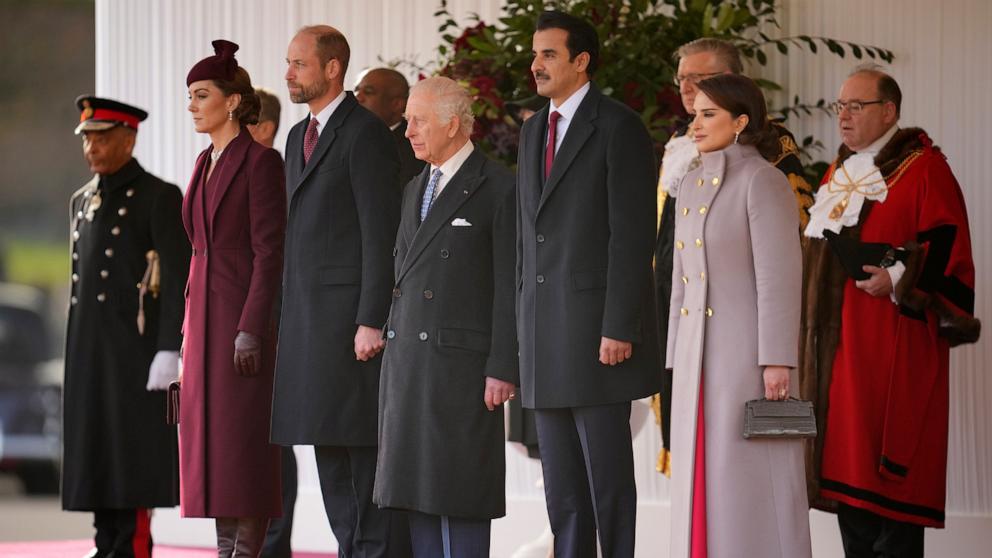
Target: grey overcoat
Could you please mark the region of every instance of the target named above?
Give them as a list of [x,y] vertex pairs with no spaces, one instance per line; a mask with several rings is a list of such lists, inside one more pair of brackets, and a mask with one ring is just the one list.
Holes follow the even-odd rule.
[[[734,557],[799,558],[811,555],[801,440],[747,441],[742,435],[745,401],[764,397],[763,366],[771,365],[796,366],[801,305],[801,255],[795,199],[786,176],[764,160],[753,147],[734,144],[724,150],[702,154],[702,165],[685,176],[677,202],[671,303],[666,367],[673,369],[671,558],[686,558],[690,555],[694,454],[700,382],[704,393],[708,554],[711,558]],[[794,376],[789,387],[794,395],[799,389]]]
[[475,149],[441,192],[422,225],[418,216],[430,166],[404,188],[401,223],[396,241],[395,280],[381,375],[379,415],[379,449],[373,501],[379,506],[471,519],[488,519],[505,516],[505,448],[503,407],[489,412],[484,403],[486,376],[518,384],[517,348],[514,319],[515,255],[515,187],[511,172]]

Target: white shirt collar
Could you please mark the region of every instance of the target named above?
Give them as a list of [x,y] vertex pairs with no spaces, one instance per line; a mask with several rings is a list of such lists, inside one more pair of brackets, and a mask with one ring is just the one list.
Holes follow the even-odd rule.
[[316,118],[318,123],[317,127],[318,129],[318,134],[323,130],[335,110],[343,101],[347,94],[343,91],[315,116],[311,114],[311,118]]
[[866,148],[857,152],[858,154],[867,153],[876,154],[881,151],[884,147],[892,138],[898,130],[898,124],[895,124],[884,134]]
[[586,82],[583,86],[571,95],[560,107],[556,107],[553,100],[550,101],[548,114],[557,111],[562,119],[567,120],[572,119],[579,106],[591,87],[591,82]]
[[458,171],[474,150],[474,144],[470,141],[466,141],[464,145],[453,155],[439,167],[432,165],[431,172],[440,167],[442,177],[451,178]]

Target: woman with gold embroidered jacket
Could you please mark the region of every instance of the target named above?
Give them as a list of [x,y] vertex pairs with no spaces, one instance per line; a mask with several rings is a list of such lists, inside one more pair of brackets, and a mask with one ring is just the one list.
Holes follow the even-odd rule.
[[680,186],[675,222],[671,304],[666,367],[673,369],[672,446],[672,504],[671,557],[678,558],[757,556],[765,558],[803,558],[811,555],[801,439],[747,440],[742,437],[744,402],[763,397],[777,401],[797,392],[792,369],[796,366],[801,302],[801,255],[795,199],[786,176],[764,159],[761,152],[777,148],[774,136],[768,131],[764,98],[754,82],[743,76],[727,74],[701,81],[695,101],[694,141],[701,154],[701,165],[688,173]]

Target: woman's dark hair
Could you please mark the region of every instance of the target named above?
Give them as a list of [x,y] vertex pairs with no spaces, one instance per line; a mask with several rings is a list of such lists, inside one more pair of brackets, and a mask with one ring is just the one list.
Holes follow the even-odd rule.
[[745,76],[733,74],[722,74],[698,82],[698,89],[716,105],[726,110],[735,118],[744,115],[748,115],[748,122],[738,139],[738,143],[755,146],[766,159],[775,157],[780,151],[779,139],[769,124],[765,100],[761,91],[754,81]]
[[569,51],[569,61],[574,60],[576,56],[584,52],[588,53],[590,58],[586,70],[587,76],[592,77],[598,66],[599,56],[599,44],[598,35],[594,27],[587,21],[567,13],[555,10],[541,12],[537,20],[536,30],[540,31],[548,29],[561,29],[567,32],[566,46]]
[[235,119],[242,125],[257,124],[261,108],[261,102],[252,85],[248,72],[239,65],[232,80],[226,80],[216,79],[212,80],[226,97],[236,93],[241,95],[240,103],[233,112]]

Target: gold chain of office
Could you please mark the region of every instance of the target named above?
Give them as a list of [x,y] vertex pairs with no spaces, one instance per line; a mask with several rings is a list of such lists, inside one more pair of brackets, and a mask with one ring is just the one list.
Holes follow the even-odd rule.
[[852,179],[842,164],[840,168],[847,180],[844,184],[837,182],[837,171],[833,173],[830,180],[827,184],[828,192],[832,193],[846,192],[844,198],[833,207],[829,215],[831,220],[839,220],[849,204],[851,195],[855,192],[867,196],[873,192],[868,189],[884,182],[886,191],[892,188],[916,159],[922,154],[923,150],[919,149],[912,152],[888,175],[881,179],[866,182],[867,178],[876,171],[858,179]]

